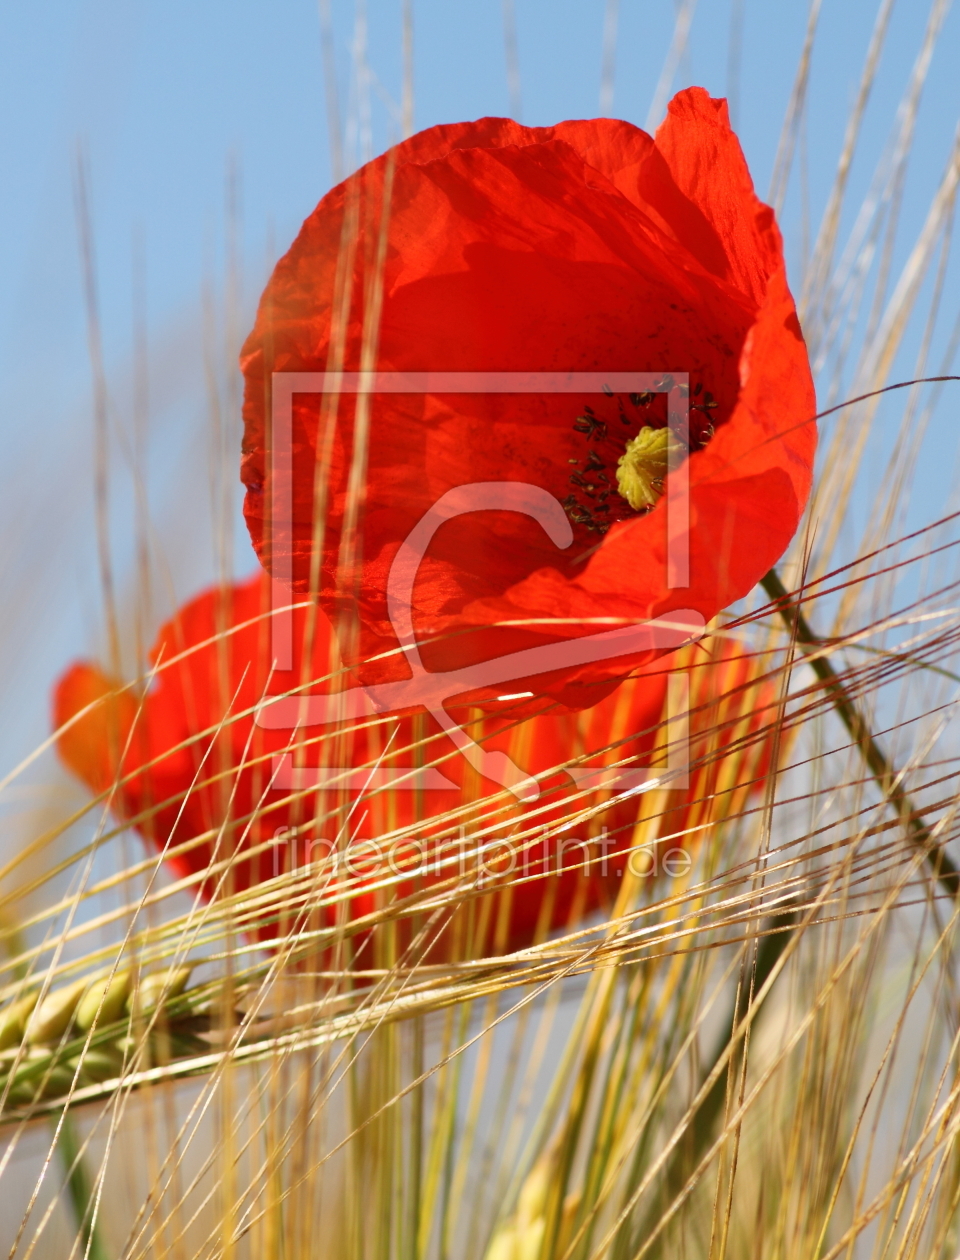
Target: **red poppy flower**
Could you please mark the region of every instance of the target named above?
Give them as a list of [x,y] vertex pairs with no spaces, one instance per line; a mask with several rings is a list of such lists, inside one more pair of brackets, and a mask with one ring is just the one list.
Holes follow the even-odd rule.
[[[336,922],[335,888],[357,922],[390,899],[432,890],[443,880],[493,881],[487,912],[473,914],[469,953],[516,947],[616,899],[630,846],[673,834],[677,847],[721,816],[736,812],[767,771],[771,741],[766,733],[776,696],[748,657],[725,646],[689,659],[694,731],[686,754],[675,726],[659,727],[669,684],[663,672],[629,680],[595,708],[576,714],[544,715],[517,723],[508,714],[463,727],[492,754],[508,757],[537,782],[537,797],[519,801],[477,770],[428,715],[377,713],[365,690],[342,687],[330,624],[305,606],[295,610],[295,644],[313,634],[311,661],[297,650],[297,677],[322,680],[301,694],[269,701],[279,690],[268,664],[269,579],[260,575],[226,593],[210,590],[191,602],[161,631],[153,652],[157,675],[141,701],[91,664],[74,664],[57,684],[53,706],[58,742],[61,758],[94,792],[109,792],[113,810],[162,850],[176,873],[221,900],[261,885],[265,893],[252,912],[248,902],[235,926],[266,938],[276,935],[279,904],[290,927],[317,882],[305,876],[295,889],[290,873],[306,868],[337,872],[326,893],[326,924]],[[651,773],[664,780],[658,815],[650,818],[652,795],[624,795]],[[678,788],[663,765],[667,741],[690,771],[689,784]],[[657,857],[652,849],[635,872]]]
[[[271,277],[243,354],[245,515],[263,565],[304,593],[318,591],[327,611],[358,613],[359,630],[343,635],[343,655],[366,685],[409,677],[390,591],[407,539],[420,537],[406,559],[410,612],[404,650],[414,639],[427,672],[466,670],[499,657],[686,611],[705,620],[747,593],[783,552],[797,527],[809,492],[815,445],[813,386],[772,211],[758,200],[724,102],[691,88],[675,97],[655,139],[625,122],[602,118],[529,129],[502,118],[435,127],[401,143],[324,196]],[[391,373],[592,373],[589,393],[456,393],[456,382],[421,386],[437,392],[355,394],[349,381],[322,401],[316,385],[273,375],[333,371]],[[682,634],[657,644],[625,638],[620,655],[547,654],[513,690],[551,696],[573,709],[593,703],[613,681],[676,645]],[[664,475],[670,459],[689,475],[688,586],[669,568]],[[285,491],[268,449],[275,389],[292,388],[292,530],[274,523]],[[643,372],[686,395],[690,428],[669,424],[665,392],[595,389],[596,379]],[[496,705],[480,671],[472,701]]]

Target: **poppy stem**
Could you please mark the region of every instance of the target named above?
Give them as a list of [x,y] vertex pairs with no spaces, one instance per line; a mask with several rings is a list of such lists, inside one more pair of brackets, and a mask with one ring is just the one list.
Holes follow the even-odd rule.
[[905,827],[911,843],[923,852],[934,878],[953,900],[960,900],[960,870],[949,857],[920,812],[915,808],[903,786],[901,778],[879,747],[843,682],[823,652],[828,645],[813,631],[801,609],[799,597],[788,592],[776,571],[772,568],[760,582],[829,696],[834,707],[859,750],[866,766]]
[[[85,1260],[108,1260],[108,1254],[104,1246],[93,1212],[93,1193],[90,1178],[73,1118],[68,1112],[62,1115],[57,1149],[60,1155],[66,1181],[66,1186],[77,1226],[83,1238]],[[13,960],[22,959],[26,951],[26,944],[17,925],[6,925],[4,934],[8,956]],[[25,979],[27,972],[23,963],[15,963],[14,973],[19,980]]]
[[95,1194],[82,1153],[80,1140],[71,1115],[62,1116],[58,1147],[65,1172],[68,1192],[76,1221],[82,1236],[86,1260],[108,1260],[108,1256],[99,1233],[93,1213],[95,1208]]
[[[727,1071],[720,1073],[698,1105],[682,1138],[666,1165],[661,1198],[654,1203],[634,1241],[634,1251],[644,1236],[648,1237],[656,1226],[658,1217],[684,1192],[687,1182],[713,1140],[717,1125],[723,1115],[729,1090],[743,1066],[743,1022],[757,992],[763,988],[782,955],[801,917],[799,908],[788,904],[767,920],[753,948],[752,977],[747,976],[747,983],[739,986],[721,1035],[700,1075],[701,1084],[709,1080],[723,1056],[734,1045]],[[660,1239],[649,1260],[664,1254],[665,1240]]]

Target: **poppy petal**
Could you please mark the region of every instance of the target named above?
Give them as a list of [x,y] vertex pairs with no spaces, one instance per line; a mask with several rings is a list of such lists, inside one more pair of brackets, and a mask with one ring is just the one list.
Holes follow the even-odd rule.
[[[340,646],[357,680],[371,686],[409,677],[387,588],[404,542],[459,487],[532,486],[568,516],[571,540],[564,544],[492,489],[478,509],[445,519],[422,556],[410,596],[414,631],[425,670],[447,672],[596,633],[596,626],[641,622],[684,610],[707,620],[751,589],[793,537],[809,493],[815,441],[813,384],[771,211],[758,201],[723,103],[694,88],[677,96],[655,139],[624,122],[600,119],[535,129],[493,119],[430,129],[371,163],[323,199],[274,273],[243,352],[245,516],[257,554],[268,570],[289,562],[295,592],[316,592],[337,625],[353,625]],[[360,369],[371,333],[366,316],[376,310],[376,366],[390,372],[688,373],[691,405],[689,587],[668,585],[665,501],[643,513],[616,490],[617,462],[643,427],[666,424],[665,397],[482,393],[344,395],[321,408],[318,395],[295,394],[292,409],[292,536],[270,530],[271,476],[267,434],[273,373]],[[594,704],[621,677],[676,644],[542,672],[529,689],[574,709]],[[479,687],[470,701],[495,708],[495,694]]]

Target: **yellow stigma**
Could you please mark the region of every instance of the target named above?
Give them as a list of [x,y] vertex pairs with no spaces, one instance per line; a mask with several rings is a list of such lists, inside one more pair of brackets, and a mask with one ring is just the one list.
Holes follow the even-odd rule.
[[631,439],[618,462],[616,475],[619,494],[636,510],[645,510],[653,507],[664,492],[665,485],[664,481],[671,456],[675,453],[685,453],[685,448],[668,427],[654,428],[648,426],[641,429],[635,438]]

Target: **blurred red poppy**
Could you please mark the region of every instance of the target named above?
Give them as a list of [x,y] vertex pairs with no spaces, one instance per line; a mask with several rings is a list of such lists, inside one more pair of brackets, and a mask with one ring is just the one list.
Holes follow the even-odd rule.
[[[454,488],[520,483],[545,495],[567,515],[570,540],[494,497],[443,522],[422,553],[411,597],[413,633],[428,672],[464,669],[498,656],[688,609],[707,619],[749,591],[785,550],[808,498],[816,439],[812,380],[772,210],[758,201],[724,102],[691,88],[676,95],[655,138],[624,122],[604,118],[529,129],[503,118],[435,127],[401,143],[324,196],[271,277],[241,359],[245,380],[243,466],[246,520],[260,560],[303,593],[317,590],[328,612],[359,619],[340,645],[357,681],[372,685],[408,677],[388,596],[389,577],[403,544]],[[673,454],[690,472],[689,586],[669,586],[663,477],[668,460],[665,394],[376,393],[365,397],[294,392],[292,407],[292,532],[271,531],[271,512],[283,493],[269,451],[273,374],[373,369],[383,372],[687,373],[690,430]],[[594,703],[618,679],[667,646],[575,663],[538,678],[529,689],[574,709]],[[479,686],[471,698],[486,705],[494,692]]]
[[[261,575],[226,592],[210,590],[189,603],[162,629],[153,652],[158,674],[141,701],[90,663],[72,665],[56,686],[53,707],[58,741],[63,762],[95,792],[109,792],[114,812],[162,850],[175,871],[221,901],[259,885],[265,892],[256,905],[237,897],[235,927],[268,939],[277,934],[280,904],[289,930],[306,904],[319,896],[311,871],[336,872],[323,891],[321,921],[331,927],[344,900],[354,923],[394,898],[434,891],[442,880],[492,886],[488,897],[468,898],[470,929],[454,950],[474,954],[525,946],[545,931],[615,902],[631,847],[645,843],[635,874],[658,862],[656,838],[704,827],[741,808],[769,765],[775,695],[750,658],[729,647],[697,652],[687,704],[694,714],[689,752],[673,726],[660,727],[668,685],[665,673],[631,679],[592,710],[514,721],[509,713],[471,725],[464,713],[464,731],[483,741],[483,755],[511,758],[538,786],[520,801],[476,769],[427,714],[377,714],[363,689],[336,690],[344,683],[329,622],[310,608],[295,609],[296,677],[310,684],[302,693],[267,702],[278,689],[267,665],[269,579]],[[691,770],[688,784],[677,789],[663,767],[667,743]],[[656,817],[650,814],[652,795],[624,795],[652,773],[665,781]]]

